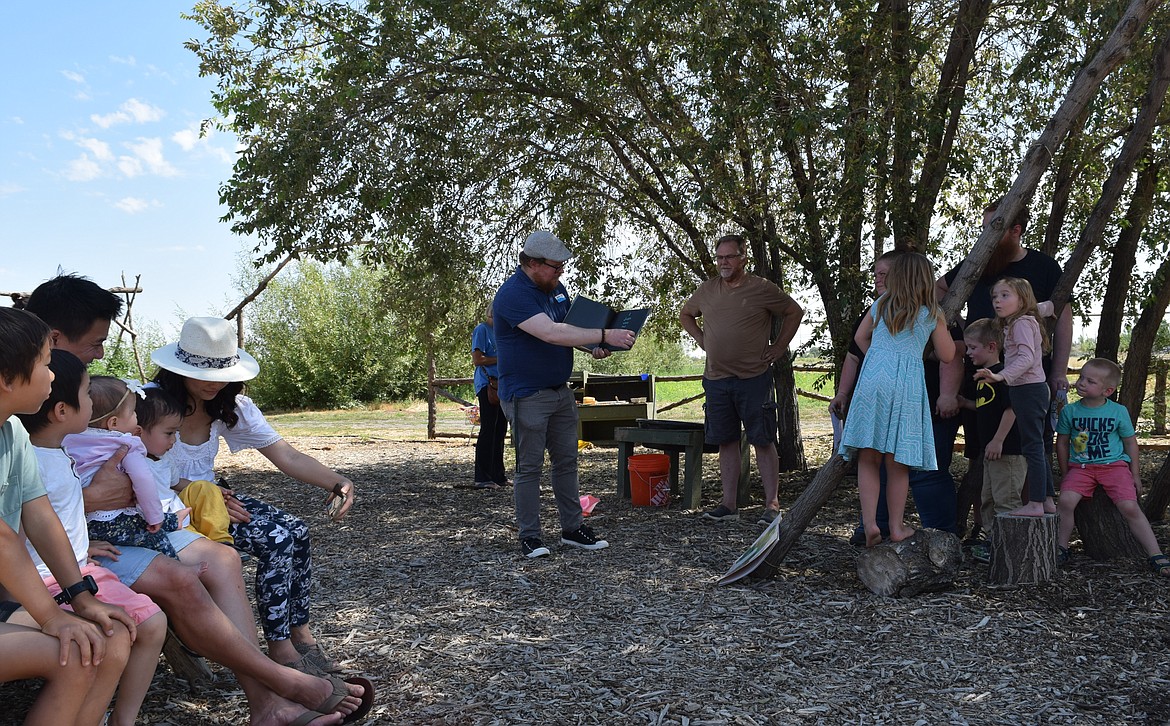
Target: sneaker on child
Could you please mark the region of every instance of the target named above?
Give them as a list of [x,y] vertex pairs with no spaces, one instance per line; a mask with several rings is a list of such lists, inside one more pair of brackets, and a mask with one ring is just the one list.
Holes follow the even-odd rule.
[[598,550],[608,547],[608,541],[597,538],[592,530],[587,525],[583,525],[573,532],[566,531],[562,533],[561,544],[588,550]]
[[521,552],[526,557],[532,559],[550,555],[550,550],[544,546],[541,540],[535,537],[530,537],[521,539]]
[[774,510],[769,508],[765,508],[762,513],[757,523],[761,525],[771,525],[772,523],[780,514],[779,510]]

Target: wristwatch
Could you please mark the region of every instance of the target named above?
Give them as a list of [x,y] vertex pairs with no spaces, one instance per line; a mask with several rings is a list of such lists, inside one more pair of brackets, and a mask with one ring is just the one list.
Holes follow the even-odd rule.
[[66,604],[71,602],[73,598],[82,593],[87,591],[92,594],[96,595],[99,589],[97,583],[91,575],[85,575],[82,580],[64,590],[53,598],[59,604]]

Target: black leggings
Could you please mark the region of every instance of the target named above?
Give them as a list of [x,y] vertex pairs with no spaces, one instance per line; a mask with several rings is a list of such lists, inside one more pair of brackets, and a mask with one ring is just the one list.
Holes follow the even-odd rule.
[[1045,441],[1045,427],[1048,414],[1050,394],[1047,383],[1033,383],[1008,387],[1011,405],[1016,417],[1016,424],[1019,435],[1021,451],[1027,463],[1028,502],[1043,502],[1053,489],[1051,466],[1046,454]]

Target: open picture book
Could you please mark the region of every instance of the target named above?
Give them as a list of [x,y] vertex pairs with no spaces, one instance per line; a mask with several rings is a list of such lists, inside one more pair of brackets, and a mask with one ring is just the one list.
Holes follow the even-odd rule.
[[726,574],[719,579],[716,585],[726,585],[737,581],[749,575],[757,569],[766,559],[779,540],[779,529],[783,519],[782,515],[778,515],[765,529],[752,544],[732,565]]
[[[563,322],[577,327],[602,329],[626,329],[636,333],[641,330],[649,316],[651,309],[645,308],[617,311],[604,304],[581,295],[576,295]],[[611,351],[623,351],[624,349],[605,344],[600,346]],[[589,353],[595,346],[578,346],[579,349]]]

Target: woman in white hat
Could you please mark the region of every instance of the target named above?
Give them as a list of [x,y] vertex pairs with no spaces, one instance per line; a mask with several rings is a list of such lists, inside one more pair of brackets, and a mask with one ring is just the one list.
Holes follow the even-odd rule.
[[[270,426],[252,400],[242,394],[244,383],[259,373],[258,362],[236,345],[235,325],[222,318],[193,317],[184,322],[179,341],[155,350],[150,358],[160,368],[153,381],[187,405],[178,440],[164,458],[170,462],[177,478],[215,481],[214,464],[221,436],[233,452],[254,448],[288,476],[329,492],[330,514],[334,522],[343,518],[355,501],[353,482],[291,446]],[[238,548],[257,557],[256,592],[257,606],[271,659],[315,675],[341,669],[325,655],[309,628],[311,557],[308,525],[300,519],[263,501],[224,489],[225,500],[232,522],[230,532]]]

